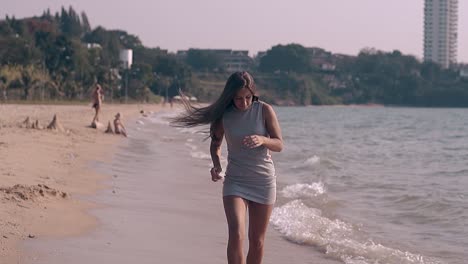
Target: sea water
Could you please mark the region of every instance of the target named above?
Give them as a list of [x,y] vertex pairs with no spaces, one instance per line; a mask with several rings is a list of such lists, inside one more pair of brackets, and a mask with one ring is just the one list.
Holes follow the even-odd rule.
[[[282,130],[285,149],[280,153],[272,153],[277,170],[278,200],[271,217],[271,225],[290,242],[308,246],[344,263],[354,264],[377,263],[422,263],[468,263],[468,109],[446,109],[340,106],[323,107],[275,107]],[[174,129],[178,133],[191,135],[185,144],[192,157],[210,164],[209,143],[201,141],[204,135],[196,135],[200,129]],[[153,116],[153,122],[166,123],[164,114]]]

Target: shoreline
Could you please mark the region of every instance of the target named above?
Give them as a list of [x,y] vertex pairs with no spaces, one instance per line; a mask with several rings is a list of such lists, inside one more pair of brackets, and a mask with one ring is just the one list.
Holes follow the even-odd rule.
[[[155,257],[169,262],[175,256],[184,263],[219,263],[225,261],[226,225],[219,192],[221,185],[211,183],[206,175],[205,163],[186,153],[188,140],[185,135],[175,135],[172,129],[161,126],[151,128],[151,137],[140,138],[138,134],[143,133],[145,125],[139,123],[140,111],[173,111],[173,109],[159,105],[105,105],[101,120],[110,119],[117,111],[122,113],[127,127],[131,124],[138,125],[141,129],[132,130],[127,142],[122,136],[104,134],[104,127],[97,130],[87,127],[94,113],[89,106],[73,106],[0,105],[0,113],[9,113],[0,117],[0,159],[5,160],[0,166],[1,188],[10,188],[16,184],[22,184],[28,187],[23,193],[29,199],[13,198],[17,193],[0,191],[0,201],[4,210],[0,211],[0,263],[93,263],[104,258],[110,263],[128,263],[132,259],[144,263],[152,263]],[[295,263],[340,263],[314,248],[289,242],[269,224],[265,263],[285,263],[293,259]],[[19,124],[29,115],[44,124],[55,112],[59,112],[59,118],[69,133],[21,128]],[[156,152],[149,155],[143,150],[150,144],[157,144]],[[186,179],[187,168],[195,176]],[[142,180],[132,175],[147,175]],[[182,161],[193,165],[180,166]],[[182,245],[185,254],[178,252]],[[29,166],[23,166],[26,159]],[[37,188],[41,186],[43,195]]]
[[[222,183],[213,183],[207,175],[208,163],[206,155],[201,155],[206,149],[206,143],[202,142],[200,136],[186,130],[178,130],[156,121],[140,119],[132,130],[133,136],[126,142],[121,142],[111,161],[94,163],[93,169],[113,177],[106,179],[107,186],[112,187],[86,197],[102,206],[88,211],[99,220],[99,226],[83,235],[59,238],[45,238],[27,241],[23,244],[25,251],[31,254],[23,263],[46,264],[112,263],[116,264],[134,262],[145,264],[153,263],[156,258],[158,262],[179,263],[224,263],[227,239],[227,230],[221,196]],[[341,263],[326,257],[324,253],[313,247],[295,244],[288,241],[270,225],[268,230],[264,263],[287,263],[292,260],[296,263]]]
[[[0,262],[17,263],[28,253],[21,250],[21,244],[28,240],[44,237],[66,237],[81,234],[98,227],[97,219],[88,212],[98,205],[78,197],[97,193],[100,190],[107,188],[105,181],[110,176],[97,173],[88,164],[93,161],[109,161],[116,150],[118,143],[125,139],[122,135],[104,134],[108,120],[112,122],[114,114],[122,112],[125,124],[132,122],[141,115],[140,110],[155,111],[162,109],[162,104],[133,104],[129,105],[111,104],[104,104],[101,115],[101,120],[104,124],[103,128],[95,129],[89,128],[94,112],[89,104],[69,105],[41,105],[1,104],[0,109],[0,169],[0,201],[2,208],[0,212]],[[51,121],[54,114],[57,114],[58,118],[65,130],[64,132],[42,129],[41,130],[21,127],[22,122],[28,117],[33,121],[38,120],[40,125],[45,126]]]

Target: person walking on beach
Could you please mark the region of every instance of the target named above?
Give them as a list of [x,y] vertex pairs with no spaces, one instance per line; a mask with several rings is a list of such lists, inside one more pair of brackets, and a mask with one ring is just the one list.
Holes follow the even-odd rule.
[[97,83],[94,92],[93,90],[92,97],[92,103],[93,103],[92,107],[95,108],[95,115],[92,122],[93,124],[97,122],[99,122],[99,116],[102,104],[103,98],[104,97],[103,94],[102,87],[98,84]]
[[222,140],[226,138],[228,154],[228,160],[223,187],[223,203],[228,226],[229,235],[227,249],[228,264],[241,264],[245,263],[243,248],[246,226],[246,212],[248,212],[249,222],[248,232],[249,248],[246,260],[246,264],[258,264],[262,262],[265,236],[270,217],[276,198],[276,178],[274,165],[269,151],[281,152],[283,143],[280,126],[273,108],[269,104],[259,101],[256,95],[254,80],[248,72],[236,72],[229,77],[221,95],[213,104],[205,107],[194,107],[187,100],[183,101],[187,111],[174,119],[172,124],[176,126],[189,127],[205,124],[210,124],[210,135],[211,139],[210,150],[213,166],[210,171],[213,182],[223,179],[221,175],[222,169],[220,162]]

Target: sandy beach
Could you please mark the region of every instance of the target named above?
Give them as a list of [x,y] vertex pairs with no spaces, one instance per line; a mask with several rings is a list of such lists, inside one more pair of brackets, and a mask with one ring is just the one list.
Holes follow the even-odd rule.
[[[206,156],[198,157],[190,138],[185,135],[174,135],[174,129],[166,125],[152,124],[140,116],[140,110],[159,112],[172,110],[158,105],[106,105],[100,121],[111,120],[115,113],[121,112],[130,131],[129,138],[104,133],[104,128],[96,130],[88,127],[93,115],[90,106],[0,105],[0,176],[2,180],[0,186],[2,208],[0,212],[1,244],[0,263],[48,264],[61,263],[127,263],[134,261],[141,263],[225,263],[225,252],[227,233],[220,192],[222,184],[211,182],[207,173],[210,161]],[[264,263],[337,263],[311,247],[294,244],[286,240],[270,226],[268,236]],[[21,123],[27,116],[45,125],[51,120],[55,112],[66,131],[62,132],[21,128]],[[196,142],[202,151],[204,142]]]
[[[89,127],[95,111],[88,105],[0,105],[0,199],[2,210],[0,210],[0,263],[19,263],[23,252],[18,248],[24,240],[37,239],[44,236],[68,236],[82,233],[96,226],[96,218],[86,213],[86,209],[93,207],[93,203],[73,198],[77,196],[95,193],[104,186],[100,183],[106,177],[89,169],[89,161],[110,159],[113,149],[117,142],[125,140],[123,136],[104,134],[104,128],[94,129]],[[105,105],[100,120],[107,125],[107,121],[112,121],[115,114],[120,111],[126,121],[140,115],[141,110],[159,110],[160,105]],[[26,128],[22,123],[28,116],[32,122],[39,121],[39,126],[46,127],[51,121],[55,113],[65,131]]]

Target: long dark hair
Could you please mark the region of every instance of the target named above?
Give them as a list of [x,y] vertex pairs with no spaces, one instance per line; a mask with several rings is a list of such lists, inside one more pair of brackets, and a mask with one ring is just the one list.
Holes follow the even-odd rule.
[[225,111],[233,105],[233,100],[239,90],[243,88],[249,89],[252,94],[253,101],[258,101],[258,98],[255,93],[256,90],[253,78],[247,71],[233,73],[228,79],[221,95],[215,102],[208,106],[204,107],[195,107],[182,95],[182,101],[186,111],[179,116],[171,120],[171,125],[178,127],[193,127],[201,125],[210,124],[210,137],[214,138],[214,128],[221,120]]

